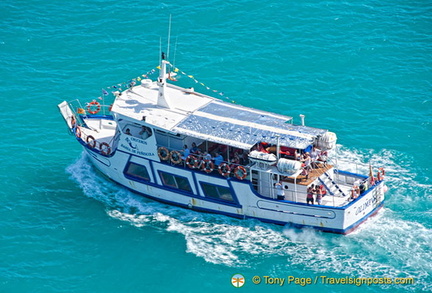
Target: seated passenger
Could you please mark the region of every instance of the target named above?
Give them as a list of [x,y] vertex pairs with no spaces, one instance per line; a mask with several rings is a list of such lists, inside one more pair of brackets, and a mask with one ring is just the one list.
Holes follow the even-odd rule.
[[223,161],[224,159],[220,153],[216,152],[215,154],[214,161],[215,166],[219,166]]
[[324,162],[325,163],[327,162],[327,158],[328,154],[327,151],[321,151],[320,155],[319,153],[318,161]]
[[192,154],[197,153],[198,150],[197,146],[195,142],[194,143],[193,141],[192,146],[190,151]]
[[143,139],[145,139],[151,136],[151,131],[148,127],[144,126],[142,126],[142,128],[140,132],[139,131],[139,135],[141,135]]
[[183,154],[182,159],[185,160],[186,160],[186,158],[190,155],[190,151],[187,146],[188,145],[184,145]]
[[211,155],[207,152],[205,151],[203,155],[203,159],[206,160],[211,160],[212,159]]
[[232,158],[230,164],[231,162],[230,168],[233,169],[239,165],[240,163],[240,158],[237,152],[235,154],[234,152],[234,157]]

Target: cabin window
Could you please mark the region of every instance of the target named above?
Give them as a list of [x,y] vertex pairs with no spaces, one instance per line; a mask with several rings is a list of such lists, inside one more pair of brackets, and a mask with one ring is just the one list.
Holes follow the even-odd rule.
[[146,167],[142,165],[137,164],[132,162],[130,162],[126,168],[125,172],[126,177],[131,177],[129,178],[134,179],[140,181],[150,181],[150,177]]
[[191,192],[192,192],[191,185],[190,187],[189,181],[187,178],[179,176],[164,172],[160,171],[160,176],[162,180],[163,184],[163,185],[179,189],[184,191]]
[[205,196],[206,197],[225,201],[234,202],[230,189],[227,187],[219,186],[202,182],[200,182],[203,191]]

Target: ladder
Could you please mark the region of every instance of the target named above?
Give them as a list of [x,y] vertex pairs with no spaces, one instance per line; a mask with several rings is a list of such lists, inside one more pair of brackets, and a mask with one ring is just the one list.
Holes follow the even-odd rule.
[[321,176],[319,177],[318,178],[321,183],[322,184],[323,184],[329,193],[334,196],[345,197],[346,195],[342,190],[338,184],[331,178],[327,172],[324,172],[323,174],[324,179],[321,178]]

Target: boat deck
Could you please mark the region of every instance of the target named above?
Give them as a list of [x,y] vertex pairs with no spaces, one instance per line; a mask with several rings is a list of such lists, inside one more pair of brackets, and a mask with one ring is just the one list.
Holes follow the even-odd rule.
[[[282,181],[292,183],[297,183],[298,185],[307,186],[311,184],[319,177],[325,172],[330,170],[335,166],[325,163],[319,162],[314,164],[314,168],[311,169],[308,176],[304,175],[298,175],[295,179],[292,177],[286,177],[282,179]],[[341,189],[347,196],[343,197],[339,196],[335,196],[328,194],[323,196],[321,205],[328,206],[333,206],[340,207],[345,205],[350,202],[349,197],[351,186],[346,185],[339,183],[339,186]],[[299,192],[295,199],[293,194],[289,195],[286,195],[285,199],[291,201],[306,203],[306,193]],[[314,204],[317,204],[315,197],[314,199]]]
[[327,164],[326,163],[318,162],[319,163],[314,163],[313,167],[309,172],[308,176],[304,175],[298,175],[295,179],[291,177],[287,177],[282,180],[291,183],[296,183],[300,185],[307,186],[311,184],[313,182],[321,175],[329,170],[333,168],[333,165]]
[[[341,207],[347,205],[350,201],[349,197],[347,196],[343,197],[330,195],[331,194],[326,194],[328,195],[323,196],[321,204],[322,206]],[[285,196],[285,200],[290,201],[301,203],[307,203],[306,200],[306,193],[298,192],[296,198],[293,193],[291,194],[286,194]],[[317,205],[316,199],[314,196],[314,205]]]

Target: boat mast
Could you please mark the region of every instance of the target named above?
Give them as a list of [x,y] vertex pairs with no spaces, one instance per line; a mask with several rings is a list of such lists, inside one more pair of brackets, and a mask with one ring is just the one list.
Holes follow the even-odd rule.
[[157,83],[159,87],[157,105],[163,107],[168,108],[172,108],[172,102],[167,94],[166,87],[166,68],[169,63],[169,62],[164,59],[169,58],[170,35],[171,33],[171,16],[170,14],[168,33],[168,34],[167,57],[164,52],[161,52],[161,56],[160,71],[158,79],[158,83]]
[[158,95],[157,105],[163,107],[168,108],[172,108],[172,103],[167,94],[166,87],[167,89],[166,82],[166,68],[169,63],[165,58],[165,54],[163,51],[161,55],[160,73],[158,79],[157,85],[159,86]]

